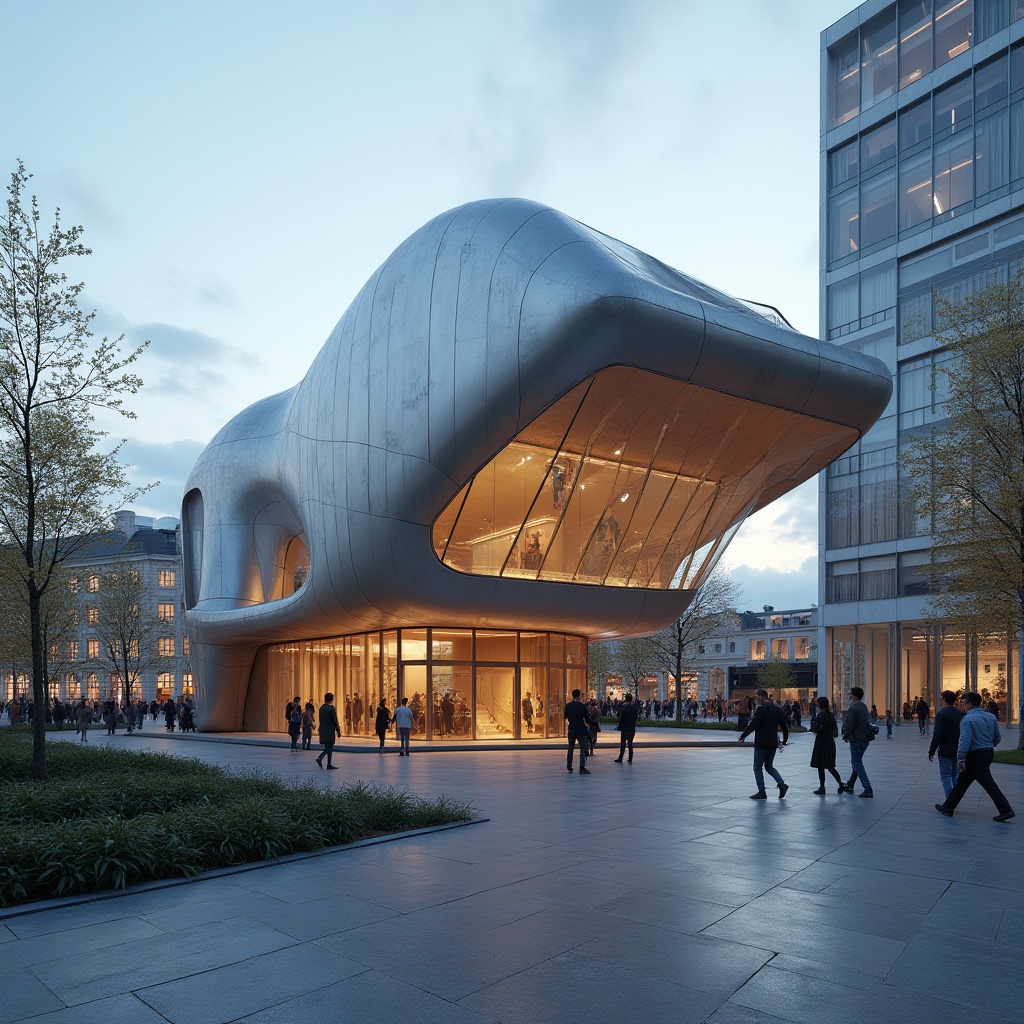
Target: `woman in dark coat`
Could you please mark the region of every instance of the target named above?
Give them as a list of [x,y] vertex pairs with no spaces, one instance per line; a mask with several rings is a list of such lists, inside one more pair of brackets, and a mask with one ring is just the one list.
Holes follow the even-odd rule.
[[812,713],[809,729],[815,734],[815,738],[810,761],[810,766],[818,770],[819,788],[813,792],[817,795],[825,795],[825,771],[828,771],[839,785],[838,793],[843,794],[843,781],[836,769],[836,748],[835,739],[838,734],[838,725],[835,717],[829,708],[829,700],[825,697],[819,697],[816,702],[816,708]]
[[392,719],[383,697],[377,706],[375,718],[375,730],[380,742],[379,748],[382,752],[384,748],[387,731]]

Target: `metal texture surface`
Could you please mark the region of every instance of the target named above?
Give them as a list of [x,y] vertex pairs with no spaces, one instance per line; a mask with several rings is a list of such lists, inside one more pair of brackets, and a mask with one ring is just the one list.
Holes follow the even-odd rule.
[[892,390],[888,372],[877,360],[807,338],[774,323],[739,302],[549,208],[522,199],[474,202],[443,214],[409,237],[367,282],[297,387],[254,404],[227,424],[202,453],[187,482],[182,517],[188,627],[203,729],[239,730],[253,658],[260,645],[402,625],[533,627],[604,637],[658,630],[682,612],[691,597],[686,590],[603,586],[465,574],[443,565],[432,545],[431,526],[467,482],[532,422],[581,382],[613,366],[632,367],[745,403],[821,427],[801,451],[773,452],[759,432],[738,432],[732,444],[766,467],[756,499],[732,513],[732,523],[808,478],[857,440],[883,411]]

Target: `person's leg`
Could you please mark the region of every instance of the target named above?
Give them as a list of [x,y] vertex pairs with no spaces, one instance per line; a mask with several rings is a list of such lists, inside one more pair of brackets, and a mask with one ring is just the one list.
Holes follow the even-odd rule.
[[576,739],[573,734],[569,733],[567,736],[567,758],[566,760],[567,770],[572,771],[573,769],[574,752]]
[[634,734],[629,734],[627,738],[628,754],[628,763],[632,763],[633,759],[633,746]]
[[400,728],[400,740],[402,753],[408,757],[410,751],[409,743],[411,730],[408,728]]
[[615,760],[616,763],[622,763],[626,749],[627,743],[627,735],[624,733],[620,733],[620,741],[618,757]]
[[757,787],[758,793],[765,792],[764,774],[763,769],[765,755],[767,752],[755,746],[754,751],[753,770]]
[[872,791],[872,787],[863,764],[863,755],[867,748],[867,744],[863,743],[857,743],[852,741],[849,743],[851,758],[851,764],[855,777],[860,779],[863,787],[863,791],[868,792]]
[[948,812],[953,812],[975,779],[973,764],[968,755],[965,769],[961,771],[950,795],[942,805]]
[[833,778],[840,787],[844,785],[842,778],[836,768],[832,767],[827,769]]
[[990,768],[994,755],[992,750],[982,750],[980,751],[970,751],[967,756],[969,760],[974,756],[974,770],[976,779],[992,800],[1000,814],[1009,813],[1012,809],[1007,799],[998,786],[991,774]]
[[315,760],[319,767],[322,767],[325,754],[327,749],[326,744],[323,745],[324,748]]
[[781,789],[786,788],[785,782],[782,776],[774,767],[774,758],[777,751],[776,747],[771,749],[764,751],[764,769],[776,782]]
[[957,781],[959,773],[955,757],[949,758],[938,755],[938,759],[940,778],[946,799],[948,800]]
[[819,782],[819,791],[824,794],[825,788],[825,769],[819,767],[817,771]]

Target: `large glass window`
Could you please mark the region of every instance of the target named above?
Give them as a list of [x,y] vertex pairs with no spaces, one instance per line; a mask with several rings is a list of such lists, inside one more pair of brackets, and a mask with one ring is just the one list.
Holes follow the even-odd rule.
[[899,48],[899,84],[902,89],[932,71],[932,7],[931,0],[900,0],[898,7],[900,43]]
[[932,163],[931,152],[927,151],[901,161],[899,171],[900,180],[899,225],[901,231],[909,231],[923,224],[930,224],[933,210],[932,179]]
[[858,141],[854,140],[848,144],[834,151],[829,154],[829,188],[834,188],[857,178],[859,164],[858,160],[859,148]]
[[861,147],[861,172],[864,173],[894,157],[897,151],[897,121],[893,119],[873,130],[862,135],[860,139]]
[[895,92],[897,85],[897,40],[895,7],[891,7],[863,26],[861,37],[861,84],[862,104],[865,108]]
[[859,247],[859,225],[858,194],[854,188],[847,192],[828,199],[829,262],[834,262],[857,252]]
[[973,12],[973,0],[936,0],[934,19],[934,59],[936,68],[967,50],[971,44]]
[[896,280],[896,269],[894,261],[861,273],[860,279],[860,323],[862,328],[867,327],[890,318],[895,308]]
[[1003,104],[1008,96],[1009,82],[1009,66],[1005,54],[977,69],[974,76],[975,94],[975,110],[980,113],[993,104],[998,103]]
[[932,124],[931,101],[929,97],[913,107],[901,112],[899,116],[899,147],[901,151],[908,150],[931,139]]
[[1009,0],[975,0],[975,30],[977,41],[980,42],[1006,27],[1009,23]]
[[1009,111],[1010,131],[1010,178],[1015,184],[1024,178],[1024,98],[1012,104]]
[[937,217],[968,204],[973,198],[973,140],[969,135],[965,138],[958,134],[939,143],[934,147],[933,170],[933,201]]
[[938,136],[963,130],[971,124],[970,120],[973,113],[973,90],[971,77],[968,76],[935,92],[933,106],[934,133]]
[[620,367],[605,370],[577,387],[529,425],[464,487],[436,520],[433,533],[436,555],[453,569],[473,574],[658,589],[692,584],[693,575],[709,570],[730,531],[752,506],[771,472],[767,463],[729,439],[753,435],[772,459],[810,458],[820,426],[813,421],[642,371]]
[[978,202],[988,197],[993,198],[1008,186],[1010,171],[1010,129],[1009,110],[1003,109],[978,121],[975,136],[976,162],[975,167]]
[[861,183],[860,224],[860,248],[865,249],[885,241],[896,234],[897,221],[896,168],[891,168]]
[[830,339],[840,337],[858,328],[859,321],[858,278],[854,276],[829,286],[827,291],[828,313],[828,330]]
[[857,33],[853,34],[833,48],[829,53],[830,76],[829,94],[830,106],[830,123],[832,127],[841,125],[859,112],[859,78],[860,64]]

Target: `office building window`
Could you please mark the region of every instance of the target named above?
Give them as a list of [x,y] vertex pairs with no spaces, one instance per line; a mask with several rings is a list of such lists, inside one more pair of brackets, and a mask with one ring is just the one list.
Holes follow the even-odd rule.
[[71,662],[79,659],[79,641],[70,641],[68,647],[68,657]]
[[87,660],[95,660],[99,658],[99,640],[87,640]]
[[87,698],[91,701],[95,701],[99,699],[99,687],[98,676],[94,673],[89,673],[87,677]]
[[859,248],[858,199],[857,189],[852,189],[840,195],[832,197],[828,200],[829,259],[834,262],[857,252]]
[[95,593],[99,591],[100,585],[99,576],[94,574],[89,576],[87,583],[87,589],[89,593]]
[[934,149],[933,166],[933,200],[936,216],[953,213],[973,199],[973,138],[969,132],[966,136],[959,134],[937,143]]
[[807,660],[810,656],[810,646],[809,637],[805,636],[798,636],[793,638],[793,644],[794,650],[793,655],[795,660]]
[[889,555],[872,558],[862,559],[860,563],[859,597],[861,601],[888,599],[896,597],[896,555]]
[[771,643],[772,657],[780,659],[788,659],[789,655],[788,648],[788,638],[773,638]]
[[826,599],[828,603],[854,602],[858,600],[858,564],[856,560],[830,563],[826,566]]
[[175,642],[173,637],[160,637],[158,640],[158,655],[161,657],[173,657],[175,653]]
[[850,143],[835,150],[829,154],[829,188],[834,189],[856,179],[858,174],[859,166],[859,145],[856,139]]
[[86,615],[87,623],[91,625],[97,625],[99,622],[99,612],[97,606],[86,606]]
[[69,593],[73,594],[77,594],[79,589],[79,584],[77,579],[70,579],[68,582],[68,587]]
[[68,673],[65,678],[66,694],[67,699],[72,700],[80,697],[80,690],[77,676],[73,673]]
[[750,644],[750,660],[755,661],[761,661],[766,659],[766,641],[762,639],[758,640],[752,640]]
[[903,553],[899,557],[899,596],[916,596],[930,594],[930,568],[931,558],[929,550]]
[[729,653],[735,653],[736,649],[736,647],[735,642],[730,642],[729,645]]
[[174,682],[174,677],[173,673],[165,672],[157,674],[157,697],[158,701],[164,701],[173,696]]
[[970,47],[973,16],[973,0],[936,0],[934,11],[934,58],[936,68],[964,52]]
[[899,32],[900,37],[899,52],[899,68],[900,76],[899,85],[901,89],[932,71],[932,37],[931,0],[901,0],[898,6]]
[[160,570],[158,573],[158,586],[166,588],[176,586],[176,574],[174,570]]
[[864,328],[889,319],[894,315],[896,300],[896,269],[894,263],[888,263],[862,273],[859,278],[860,286],[860,327]]
[[897,42],[896,9],[892,6],[866,24],[861,31],[861,98],[863,107],[867,107],[895,92],[898,84],[897,71]]
[[697,644],[697,652],[702,655],[706,653],[704,644]]
[[859,320],[859,290],[857,277],[853,276],[828,287],[828,335],[830,340],[843,336],[858,328]]
[[859,113],[860,77],[860,65],[858,36],[856,32],[830,50],[830,83],[829,88],[830,126],[834,127],[842,124]]
[[715,646],[715,653],[722,653],[722,647],[721,643],[716,643]]
[[175,617],[175,608],[173,602],[162,602],[157,604],[157,617],[159,621],[166,622],[173,622]]
[[1009,0],[975,0],[975,36],[977,41],[981,42],[997,32],[1007,27],[1009,23]]
[[182,635],[182,655],[187,657],[190,653],[190,645],[189,638],[187,634]]
[[899,172],[900,177],[899,226],[901,232],[909,231],[922,224],[930,224],[933,213],[932,172],[931,151],[925,150],[924,152],[901,161]]

